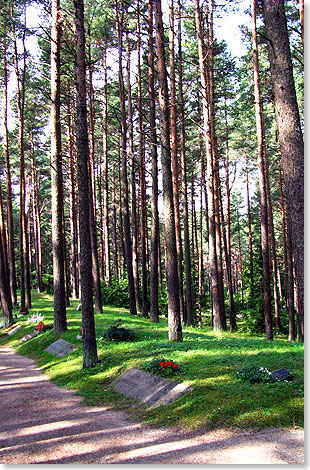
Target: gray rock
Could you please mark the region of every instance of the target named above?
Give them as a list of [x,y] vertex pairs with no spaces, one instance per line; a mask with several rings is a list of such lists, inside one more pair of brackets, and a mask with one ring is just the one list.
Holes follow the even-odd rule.
[[28,334],[21,338],[20,342],[22,343],[26,342],[31,339],[37,336],[40,333],[36,330]]
[[271,372],[272,375],[276,381],[280,382],[286,380],[290,377],[290,373],[286,368],[282,368]]
[[58,339],[53,343],[45,349],[45,351],[57,357],[64,357],[64,356],[69,354],[76,349],[77,346],[62,339]]
[[147,372],[132,368],[121,375],[116,381],[112,382],[116,391],[134,399],[141,403],[148,405],[153,408],[163,405],[175,400],[188,390],[190,389],[190,386],[151,374]]
[[22,328],[22,325],[18,325],[16,326],[7,333],[8,336],[10,336],[17,332],[18,330]]

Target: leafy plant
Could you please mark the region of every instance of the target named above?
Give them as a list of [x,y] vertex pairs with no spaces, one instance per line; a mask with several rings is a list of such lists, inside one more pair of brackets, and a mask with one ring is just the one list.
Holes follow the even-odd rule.
[[44,325],[43,321],[42,321],[37,325],[36,330],[40,331],[38,332],[41,333],[46,332],[47,329],[45,323]]
[[103,334],[103,339],[107,339],[111,341],[134,341],[138,338],[137,337],[133,330],[128,329],[120,326],[120,323],[117,324],[112,326]]
[[145,368],[146,371],[153,374],[158,375],[165,377],[171,377],[175,375],[178,371],[178,364],[171,360],[168,360],[155,358],[150,362],[149,363]]
[[236,373],[237,377],[244,381],[246,381],[252,383],[267,383],[274,382],[276,381],[272,374],[271,373],[267,368],[259,367],[255,365],[245,368],[241,370]]
[[116,307],[124,307],[129,308],[129,302],[128,279],[122,279],[118,280],[114,278],[112,278],[109,285],[104,282],[102,283],[101,288],[102,294],[102,298],[104,305],[112,305]]

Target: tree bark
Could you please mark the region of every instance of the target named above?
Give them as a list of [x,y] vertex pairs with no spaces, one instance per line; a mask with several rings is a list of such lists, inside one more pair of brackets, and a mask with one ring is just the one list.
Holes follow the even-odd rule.
[[265,336],[267,340],[273,340],[271,307],[271,291],[270,286],[271,282],[270,273],[268,234],[268,215],[267,200],[264,169],[263,140],[262,105],[261,107],[258,59],[257,37],[256,28],[256,0],[252,0],[252,40],[253,54],[254,76],[255,105],[257,132],[258,158],[258,169],[260,196],[261,226],[262,262],[263,260],[263,280],[264,302],[265,330]]
[[92,262],[91,247],[90,222],[90,205],[89,196],[90,192],[89,183],[89,155],[88,138],[87,115],[86,92],[85,40],[84,17],[84,4],[83,0],[74,0],[76,33],[76,119],[77,145],[78,180],[79,202],[79,226],[80,248],[80,269],[81,291],[82,319],[83,357],[83,368],[89,368],[98,362],[95,326],[93,300],[92,274],[89,268]]
[[178,274],[179,284],[180,306],[180,314],[183,321],[185,316],[184,309],[183,278],[183,257],[181,231],[180,219],[179,188],[179,174],[178,151],[177,118],[176,95],[175,62],[174,51],[175,46],[174,21],[174,0],[169,0],[169,21],[170,25],[169,30],[169,45],[170,85],[170,99],[171,103],[170,110],[170,136],[171,150],[172,172],[174,206],[176,235],[176,244],[178,260]]
[[220,193],[219,166],[215,120],[214,82],[214,48],[213,25],[213,16],[214,4],[213,0],[209,0],[209,31],[208,46],[209,68],[209,95],[210,118],[211,134],[211,145],[212,149],[214,196],[214,208],[215,224],[216,246],[217,267],[218,287],[220,310],[220,316],[221,328],[225,330],[227,329],[226,322],[226,317],[224,299],[224,297],[222,251],[221,242],[220,217],[220,201],[219,203]]
[[78,252],[78,225],[77,214],[76,191],[75,192],[76,185],[76,155],[74,155],[72,129],[71,114],[70,91],[68,89],[67,108],[67,133],[68,147],[69,169],[69,195],[70,217],[70,230],[71,252],[71,261],[70,265],[71,279],[71,294],[74,300],[79,298],[79,285]]
[[268,53],[271,71],[271,77],[273,89],[277,124],[285,187],[287,198],[287,210],[288,222],[292,235],[292,245],[297,288],[297,302],[299,314],[297,320],[297,335],[299,340],[303,342],[304,330],[304,146],[295,88],[284,4],[284,0],[263,0],[263,13],[268,43]]
[[186,280],[186,323],[193,326],[194,320],[193,298],[192,287],[192,277],[190,251],[189,231],[188,214],[187,174],[186,150],[185,147],[185,119],[184,106],[183,83],[182,47],[182,34],[181,11],[181,2],[178,0],[178,75],[179,93],[178,97],[179,105],[180,127],[180,149],[181,161],[182,183],[183,205],[183,215],[184,237],[184,256]]
[[274,298],[275,311],[276,329],[276,334],[280,334],[281,327],[280,320],[280,313],[279,298],[277,276],[277,259],[275,243],[275,238],[273,218],[273,213],[270,188],[269,170],[269,166],[266,149],[266,146],[264,146],[264,159],[265,167],[266,187],[268,208],[269,226],[270,243],[271,247],[272,265],[273,280]]
[[[227,108],[226,95],[225,98],[225,133],[226,149],[225,172],[226,203],[226,214],[227,236],[226,235],[224,223],[224,214],[222,214],[223,235],[224,247],[226,262],[227,278],[229,298],[229,308],[230,330],[231,332],[237,329],[236,320],[236,316],[233,293],[232,277],[231,258],[232,257],[231,250],[231,234],[230,227],[231,229],[230,212],[230,193],[231,191],[229,177],[229,150],[228,129],[227,112]],[[223,213],[222,203],[221,208]]]
[[177,259],[173,194],[171,163],[170,136],[170,124],[168,93],[167,76],[165,58],[164,33],[162,15],[161,0],[155,0],[156,41],[156,45],[159,80],[159,98],[161,133],[161,150],[163,181],[163,214],[165,230],[165,237],[167,252],[166,272],[167,280],[168,302],[168,333],[170,341],[182,341],[182,330],[180,314],[180,304]]
[[18,122],[18,139],[20,155],[20,239],[20,278],[21,300],[21,307],[26,306],[30,308],[31,306],[30,275],[29,264],[29,249],[27,233],[27,225],[25,209],[25,160],[24,127],[24,113],[25,91],[26,67],[26,52],[25,43],[26,25],[24,25],[24,29],[22,37],[23,49],[23,65],[22,78],[20,75],[16,37],[14,21],[14,12],[13,5],[11,5],[12,30],[14,47],[14,64],[17,87],[17,100]]
[[147,261],[147,217],[146,194],[145,165],[145,155],[143,137],[143,127],[142,104],[142,94],[141,71],[140,45],[141,41],[140,20],[140,3],[139,0],[137,2],[137,53],[138,57],[137,64],[137,83],[138,105],[138,136],[139,140],[140,180],[141,202],[141,259],[142,281],[142,315],[146,317],[148,316],[149,309],[148,294],[148,284]]
[[224,315],[222,308],[222,302],[220,301],[219,284],[217,267],[216,244],[215,221],[214,192],[213,182],[214,178],[212,159],[212,151],[211,136],[210,121],[211,117],[209,112],[208,99],[208,76],[205,59],[206,55],[206,49],[203,37],[199,0],[195,0],[195,12],[196,26],[198,39],[199,64],[202,89],[202,97],[203,113],[205,137],[207,154],[207,181],[208,203],[209,238],[209,262],[211,282],[211,288],[213,315],[213,326],[214,330],[221,330],[226,328],[222,322]]
[[132,250],[133,254],[132,259],[136,306],[136,309],[139,313],[142,309],[142,305],[140,293],[139,259],[138,248],[138,233],[137,210],[136,185],[136,160],[134,154],[134,143],[132,97],[130,77],[130,70],[131,52],[128,32],[126,30],[127,56],[127,82],[128,104],[128,153],[130,165],[131,200],[131,214],[132,236]]
[[54,299],[54,333],[60,333],[67,330],[66,308],[64,254],[63,221],[63,196],[62,158],[61,139],[60,104],[60,42],[61,34],[60,11],[60,0],[52,0],[52,18],[51,41],[51,103],[50,114],[51,136],[51,181],[52,203],[52,238],[53,260],[53,277]]
[[279,176],[280,196],[282,223],[283,248],[284,268],[285,299],[286,308],[288,313],[289,321],[289,330],[288,341],[295,341],[295,336],[296,334],[295,327],[294,294],[293,270],[292,265],[292,251],[291,246],[290,233],[287,234],[286,226],[285,207],[283,189],[283,184],[282,177],[281,166],[279,166]]
[[158,167],[157,144],[156,121],[155,98],[154,75],[154,52],[153,47],[154,43],[153,34],[153,0],[149,0],[148,3],[148,85],[150,128],[151,162],[152,160],[152,187],[151,210],[152,215],[151,230],[151,258],[150,281],[150,320],[153,322],[159,322],[158,294],[159,280],[158,272],[159,270],[159,226],[158,203]]
[[7,219],[8,241],[8,255],[9,261],[10,283],[10,287],[13,305],[17,305],[17,294],[16,271],[15,260],[14,237],[14,224],[12,202],[12,191],[11,170],[9,150],[8,128],[7,124],[8,102],[8,81],[7,58],[7,50],[6,39],[4,39],[3,66],[4,96],[3,110],[4,114],[4,136],[3,140],[5,160],[6,176],[7,207]]
[[133,315],[137,314],[134,283],[132,261],[132,247],[130,231],[129,204],[127,170],[127,144],[126,133],[127,125],[126,121],[125,98],[125,91],[122,67],[122,52],[123,48],[122,33],[122,26],[123,10],[121,13],[121,18],[119,18],[119,11],[118,0],[115,0],[115,4],[116,25],[118,41],[119,65],[119,86],[121,115],[121,149],[122,153],[121,157],[122,167],[122,180],[123,188],[122,186],[123,202],[123,220],[125,239],[125,256],[127,268],[128,283],[130,302],[130,313]]
[[247,212],[248,220],[249,242],[249,257],[250,279],[250,292],[251,304],[253,304],[254,298],[254,284],[253,261],[253,252],[252,235],[251,212],[251,205],[249,191],[248,165],[247,150],[246,145],[245,148],[245,158],[246,180],[247,202]]
[[35,243],[36,266],[38,283],[37,286],[39,292],[42,293],[43,291],[42,265],[42,255],[41,232],[41,220],[39,206],[40,206],[39,189],[38,178],[35,160],[34,151],[33,136],[31,132],[30,140],[31,146],[30,155],[31,153],[32,175],[33,197],[33,213],[34,217],[33,221],[35,237],[34,243]]
[[106,62],[107,58],[107,48],[106,45],[104,49],[103,82],[103,222],[104,244],[104,254],[103,258],[104,264],[104,277],[107,284],[109,285],[111,276],[110,269],[110,250],[109,239],[110,235],[109,230],[109,199],[108,197],[109,193],[108,170],[109,170],[108,161],[108,142],[107,99],[107,66]]

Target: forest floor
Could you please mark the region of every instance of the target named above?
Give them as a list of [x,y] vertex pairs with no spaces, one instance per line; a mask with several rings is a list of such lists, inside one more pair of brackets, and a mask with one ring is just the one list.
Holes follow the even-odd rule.
[[128,417],[124,411],[115,410],[108,407],[90,406],[83,405],[83,399],[71,391],[55,386],[39,369],[31,359],[15,354],[13,350],[7,346],[0,346],[0,464],[92,464],[96,463],[115,464],[278,464],[303,464],[304,458],[303,446],[304,434],[303,429],[266,428],[262,430],[218,429],[213,431],[183,432],[170,428],[154,428]]

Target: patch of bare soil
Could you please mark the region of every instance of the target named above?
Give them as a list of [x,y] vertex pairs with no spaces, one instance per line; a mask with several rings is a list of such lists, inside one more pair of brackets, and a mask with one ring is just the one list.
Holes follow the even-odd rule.
[[245,431],[219,430],[203,433],[181,433],[171,429],[154,429],[133,421],[124,412],[112,410],[106,407],[90,407],[83,404],[82,399],[71,392],[53,385],[46,376],[39,371],[32,360],[15,354],[10,348],[1,346],[0,351],[0,464],[92,464],[96,463],[117,464],[303,464],[304,460],[303,444],[304,440],[303,429],[272,429]]

